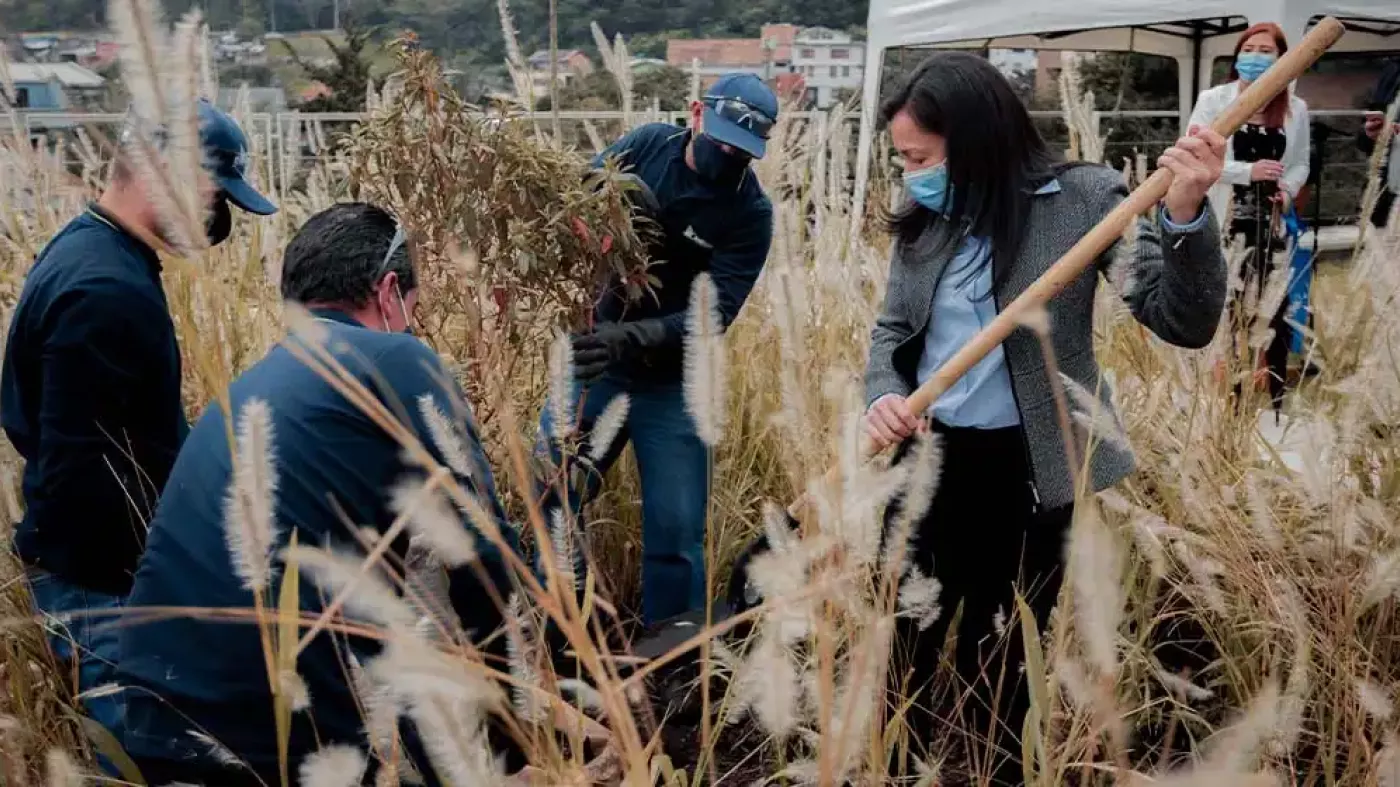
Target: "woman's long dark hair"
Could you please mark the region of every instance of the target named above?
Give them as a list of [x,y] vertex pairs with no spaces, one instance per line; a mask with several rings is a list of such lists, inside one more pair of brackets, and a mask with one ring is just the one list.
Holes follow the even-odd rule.
[[[946,139],[948,175],[953,188],[953,204],[947,216],[953,227],[966,225],[971,235],[990,239],[993,257],[1011,263],[1020,252],[1034,192],[1053,177],[1062,159],[1052,152],[1035,127],[1027,109],[998,70],[982,57],[966,52],[942,52],[927,58],[883,106],[881,114],[885,124],[905,110],[920,127]],[[889,219],[891,230],[902,244],[912,243],[929,227],[935,215],[913,201]],[[961,233],[946,233],[944,243],[957,243]]]

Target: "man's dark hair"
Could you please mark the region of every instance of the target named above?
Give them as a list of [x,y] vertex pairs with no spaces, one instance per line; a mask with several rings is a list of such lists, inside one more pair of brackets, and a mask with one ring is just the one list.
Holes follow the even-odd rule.
[[405,295],[417,285],[407,243],[400,245],[387,266],[383,264],[398,226],[394,217],[383,209],[368,203],[340,203],[311,217],[300,229],[286,248],[281,275],[281,292],[284,299],[299,303],[337,304],[358,308],[365,306],[379,281],[390,271],[397,273],[400,292]]

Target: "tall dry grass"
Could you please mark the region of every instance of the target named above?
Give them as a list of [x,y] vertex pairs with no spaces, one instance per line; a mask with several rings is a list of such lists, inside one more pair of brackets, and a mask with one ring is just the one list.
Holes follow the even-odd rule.
[[[622,461],[573,539],[568,523],[546,522],[529,501],[527,448],[552,384],[545,343],[559,312],[509,311],[513,371],[463,364],[476,409],[491,414],[490,458],[536,548],[560,553],[540,579],[523,569],[509,604],[510,670],[488,667],[421,598],[366,581],[359,563],[379,558],[265,545],[256,474],[241,479],[249,504],[229,514],[251,576],[276,560],[282,576],[315,581],[385,632],[386,655],[355,673],[378,756],[393,760],[391,715],[410,714],[428,734],[436,770],[457,783],[502,783],[479,732],[486,714],[505,716],[531,763],[533,783],[625,782],[940,783],[979,743],[954,727],[934,741],[907,742],[901,734],[899,697],[883,702],[895,618],[939,615],[935,584],[905,569],[898,547],[883,551],[876,540],[882,505],[899,489],[923,500],[933,493],[936,444],[926,444],[922,473],[858,461],[859,376],[886,275],[887,250],[881,233],[850,235],[851,128],[839,110],[814,123],[783,122],[758,175],[775,196],[776,232],[770,262],[741,317],[723,339],[694,346],[690,401],[716,450],[709,540],[713,586],[749,538],[766,531],[777,548],[752,568],[768,602],[750,617],[743,642],[716,630],[631,673],[607,636],[613,604],[637,592],[640,499],[630,461]],[[1250,351],[1268,340],[1251,320],[1224,324],[1212,348],[1192,354],[1164,346],[1132,321],[1105,285],[1096,318],[1097,353],[1116,390],[1127,433],[1092,425],[1085,441],[1128,440],[1138,452],[1140,471],[1117,490],[1081,498],[1068,552],[1072,573],[1050,632],[1011,610],[1005,625],[1024,627],[1033,710],[1023,733],[1029,783],[1400,784],[1394,693],[1400,665],[1394,604],[1400,585],[1393,427],[1400,422],[1400,379],[1393,356],[1400,234],[1370,234],[1363,250],[1319,284],[1314,349],[1327,371],[1290,397],[1283,422],[1258,416],[1266,398],[1250,385]],[[308,171],[292,158],[273,158],[259,140],[257,176],[285,210],[267,222],[240,218],[231,242],[167,266],[166,281],[189,374],[185,389],[191,414],[221,400],[231,379],[282,336],[285,326],[275,287],[279,253],[304,217],[346,195],[343,173],[365,163],[328,152]],[[55,749],[91,762],[62,680],[49,660],[12,559],[0,560],[0,676],[0,773],[8,783],[73,778]],[[17,138],[0,146],[0,294],[8,311],[36,252],[102,183],[100,153],[81,145],[78,173],[59,165],[69,151],[34,150]],[[418,441],[367,401],[368,412],[399,437],[430,482],[406,491],[397,528],[415,527],[443,561],[468,559],[469,549],[425,513],[474,505]],[[296,712],[294,648],[310,629],[345,625],[338,619],[301,620],[272,587],[258,587],[269,674],[282,713]],[[694,702],[641,689],[701,652],[703,721],[676,746],[668,711]],[[569,640],[582,676],[554,674],[539,647],[546,618]],[[338,749],[306,764],[322,784],[350,784],[364,761]],[[815,517],[796,538],[766,501],[786,501],[805,489],[813,494]],[[432,338],[447,358],[469,359],[477,337],[447,329]],[[458,325],[461,305],[428,293],[429,325]],[[240,452],[277,451],[258,437],[256,413],[244,413]],[[15,520],[18,461],[10,451],[6,463],[6,520]],[[326,362],[311,333],[293,319],[309,362]],[[1245,314],[1268,314],[1280,291],[1278,278]],[[450,464],[455,455],[450,424],[430,436]],[[587,549],[595,574],[576,576],[570,552]],[[835,462],[844,468],[842,483],[808,488]],[[441,175],[423,188],[458,194],[463,186]],[[327,364],[324,374],[351,397],[358,393]],[[176,58],[165,85],[194,65]],[[426,117],[446,128],[473,118]],[[603,754],[583,762],[586,738]],[[1244,401],[1230,399],[1234,383],[1243,381]],[[1079,150],[1098,149],[1080,133]],[[197,204],[183,192],[171,204]]]

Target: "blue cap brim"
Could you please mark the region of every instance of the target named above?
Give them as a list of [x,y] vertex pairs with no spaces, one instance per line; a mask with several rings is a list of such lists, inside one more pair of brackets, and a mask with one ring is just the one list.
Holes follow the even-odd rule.
[[703,132],[717,141],[735,148],[757,159],[763,158],[766,152],[766,142],[763,138],[720,116],[715,110],[707,108],[703,118]]
[[241,178],[219,177],[217,179],[220,186],[228,196],[230,201],[246,212],[264,216],[275,214],[278,210],[277,206],[255,190],[247,181]]

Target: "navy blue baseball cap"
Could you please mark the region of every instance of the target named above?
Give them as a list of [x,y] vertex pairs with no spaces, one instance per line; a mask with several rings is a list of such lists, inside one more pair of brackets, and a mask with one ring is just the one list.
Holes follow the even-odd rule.
[[751,73],[734,73],[722,76],[714,83],[704,97],[705,111],[703,118],[702,131],[717,141],[735,148],[755,158],[762,158],[766,152],[766,143],[778,119],[779,106],[776,94],[760,79]]
[[200,99],[198,105],[201,143],[205,152],[205,165],[218,187],[226,193],[230,201],[245,211],[259,215],[275,214],[279,208],[251,186],[246,176],[250,158],[248,140],[242,129],[232,117],[204,99]]

